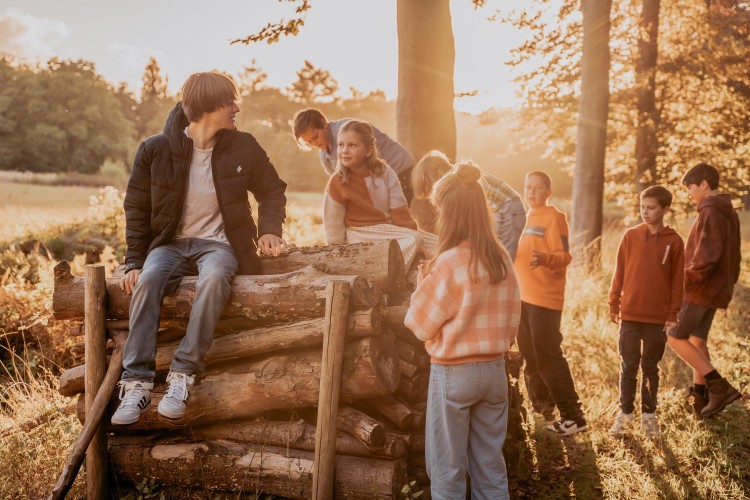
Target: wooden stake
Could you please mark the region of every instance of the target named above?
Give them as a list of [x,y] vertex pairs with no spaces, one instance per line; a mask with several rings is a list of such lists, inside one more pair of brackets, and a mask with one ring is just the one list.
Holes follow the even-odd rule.
[[324,337],[321,368],[315,452],[312,475],[313,479],[312,500],[321,500],[333,498],[334,484],[335,446],[344,342],[349,304],[349,283],[342,281],[331,281],[327,288]]

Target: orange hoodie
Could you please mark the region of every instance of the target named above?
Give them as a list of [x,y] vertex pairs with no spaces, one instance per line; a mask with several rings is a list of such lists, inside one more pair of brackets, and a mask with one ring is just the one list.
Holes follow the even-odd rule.
[[[568,246],[568,226],[565,214],[552,205],[539,208],[533,208],[528,212],[527,223],[520,238],[514,264],[520,288],[522,302],[559,311],[563,309],[565,289],[566,269],[572,259]],[[533,270],[530,266],[534,251],[539,252],[541,264]]]
[[611,284],[609,298],[610,313],[620,313],[621,320],[663,325],[666,321],[675,322],[682,303],[683,291],[684,246],[681,236],[670,227],[665,227],[655,234],[651,234],[646,224],[641,224],[626,231],[621,240],[616,259],[616,266]]

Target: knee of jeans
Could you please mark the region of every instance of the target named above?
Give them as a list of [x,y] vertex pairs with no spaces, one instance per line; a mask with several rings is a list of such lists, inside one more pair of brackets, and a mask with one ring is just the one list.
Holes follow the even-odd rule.
[[231,287],[231,276],[222,270],[220,269],[214,269],[205,271],[199,275],[197,286],[204,288],[210,288],[219,291],[224,290],[228,291]]

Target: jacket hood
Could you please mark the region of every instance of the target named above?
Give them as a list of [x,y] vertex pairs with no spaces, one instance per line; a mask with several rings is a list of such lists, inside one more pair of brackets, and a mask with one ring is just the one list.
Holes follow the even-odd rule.
[[732,214],[735,210],[731,200],[731,195],[727,194],[716,194],[718,195],[710,196],[702,200],[698,206],[698,211],[700,211],[707,207],[713,207],[720,211],[725,217],[730,218]]
[[635,227],[636,231],[643,235],[645,239],[652,237],[657,238],[671,236],[678,234],[674,229],[668,226],[664,226],[658,233],[652,235],[648,228],[647,224],[642,223]]
[[180,155],[184,147],[188,141],[188,139],[184,132],[185,127],[189,126],[189,121],[184,112],[181,102],[178,102],[170,112],[165,122],[163,129],[163,134],[167,139],[170,146],[170,150],[174,153]]

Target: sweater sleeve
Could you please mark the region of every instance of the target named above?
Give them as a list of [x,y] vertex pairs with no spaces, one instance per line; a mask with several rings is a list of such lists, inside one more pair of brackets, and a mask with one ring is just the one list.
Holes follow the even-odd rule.
[[565,215],[562,213],[558,213],[552,226],[553,230],[549,232],[551,237],[550,246],[551,251],[543,254],[543,260],[542,264],[552,270],[563,269],[569,265],[572,260],[572,256],[569,252],[569,245],[568,238],[569,230]]
[[675,247],[671,257],[671,270],[670,305],[667,322],[676,322],[678,314],[681,308],[684,289],[684,244],[679,234],[675,239]]
[[327,244],[341,244],[346,242],[346,229],[345,222],[346,206],[343,201],[337,201],[335,193],[332,197],[331,191],[336,191],[332,185],[333,176],[326,189],[324,200],[323,215],[324,234]]
[[697,226],[695,231],[699,238],[696,251],[690,261],[685,263],[685,289],[690,289],[710,278],[720,259],[726,243],[724,231],[716,219],[722,215],[710,213],[716,209],[707,206],[701,212],[696,222]]
[[609,308],[610,314],[616,314],[620,312],[620,307],[622,291],[626,249],[625,251],[627,233],[622,237],[616,256],[616,261],[615,270],[612,279],[609,294]]
[[397,176],[393,170],[389,168],[387,170],[387,183],[389,202],[389,206],[392,223],[397,226],[404,227],[415,230],[417,230],[418,227],[410,212],[400,183]]
[[373,126],[373,130],[375,134],[376,147],[378,151],[379,156],[385,160],[396,172],[401,173],[415,165],[415,161],[409,152],[399,143],[390,138],[389,136],[377,128]]
[[415,335],[419,339],[426,342],[432,339],[439,334],[443,325],[457,314],[460,309],[462,290],[456,279],[452,268],[444,261],[436,264],[430,273],[421,280],[411,297],[411,301],[404,323]]

